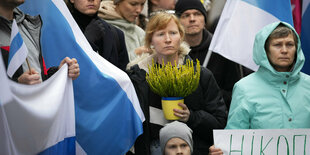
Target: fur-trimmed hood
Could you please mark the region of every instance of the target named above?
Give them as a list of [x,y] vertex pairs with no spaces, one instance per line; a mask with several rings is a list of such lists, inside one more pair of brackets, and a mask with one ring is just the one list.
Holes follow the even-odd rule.
[[124,18],[115,11],[116,6],[114,5],[113,1],[103,1],[100,3],[100,7],[98,11],[98,16],[101,18],[111,20],[122,19]]
[[[153,50],[154,51],[150,54],[151,53],[145,53],[140,56],[139,56],[134,60],[132,61],[128,64],[126,69],[128,70],[133,66],[137,64],[141,70],[142,69],[146,71],[147,73],[148,71],[148,66],[152,65],[152,61],[153,59],[156,60],[157,58],[157,53]],[[189,54],[190,49],[188,44],[184,42],[182,42],[180,46],[179,52],[178,63],[179,64],[183,64],[184,62],[185,56]]]

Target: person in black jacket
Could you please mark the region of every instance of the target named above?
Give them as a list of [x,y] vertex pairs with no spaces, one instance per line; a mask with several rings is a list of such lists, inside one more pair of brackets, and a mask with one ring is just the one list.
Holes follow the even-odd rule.
[[91,1],[87,0],[71,0],[67,1],[67,5],[71,12],[75,20],[84,34],[94,51],[95,51],[105,59],[124,71],[125,71],[127,65],[129,61],[123,33],[122,31],[101,19],[97,15],[101,0],[95,0]]
[[[133,83],[143,111],[146,119],[143,124],[143,134],[137,138],[135,145],[135,154],[147,155],[148,154],[160,154],[159,137],[159,130],[168,122],[164,117],[162,113],[161,98],[160,96],[151,91],[145,77],[148,70],[148,65],[152,65],[152,60],[161,65],[163,64],[162,60],[163,58],[165,63],[170,61],[173,65],[175,60],[179,64],[183,64],[191,57],[187,56],[189,49],[185,44],[181,44],[184,36],[184,30],[176,16],[172,14],[162,12],[153,16],[147,24],[145,42],[145,47],[150,48],[153,54],[145,53],[139,58],[133,61],[132,65],[127,72]],[[186,123],[193,131],[193,135],[194,147],[193,154],[197,155],[202,154],[208,154],[208,148],[213,144],[213,129],[221,129],[225,127],[227,114],[226,113],[226,107],[218,86],[212,74],[208,69],[201,67],[200,79],[198,88],[191,94],[184,98],[184,104],[178,103],[183,109],[178,111],[174,111],[176,116],[180,117],[179,121]]]
[[[209,46],[211,42],[213,36],[205,27],[207,19],[207,13],[202,3],[198,0],[178,0],[175,7],[176,14],[179,18],[181,22],[185,29],[185,40],[190,46],[191,50],[189,54],[192,59],[195,60],[197,59],[203,64],[205,60],[206,56],[209,51]],[[229,60],[222,56],[216,53],[212,53],[208,63],[207,67],[213,74],[223,94],[224,99],[228,110],[231,101],[232,91],[234,84],[244,76],[242,72],[247,69],[234,62]]]

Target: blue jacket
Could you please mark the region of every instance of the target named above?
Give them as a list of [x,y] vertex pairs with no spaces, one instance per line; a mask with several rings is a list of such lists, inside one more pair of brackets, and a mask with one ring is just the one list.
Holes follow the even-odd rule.
[[[226,129],[271,129],[294,128],[310,128],[310,77],[300,71],[302,69],[305,59],[300,46],[300,39],[298,38],[298,42],[294,67],[293,67],[291,72],[277,72],[271,65],[268,60],[264,46],[267,39],[270,34],[281,22],[276,22],[264,27],[256,36],[253,51],[253,58],[255,62],[259,67],[258,71],[242,79],[234,85],[232,100]],[[283,22],[281,23],[292,29],[297,36],[298,35],[294,29],[288,24]]]

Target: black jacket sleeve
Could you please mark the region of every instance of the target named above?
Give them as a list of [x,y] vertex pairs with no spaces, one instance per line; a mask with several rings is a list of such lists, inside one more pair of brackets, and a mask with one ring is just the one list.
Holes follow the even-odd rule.
[[111,63],[124,71],[125,71],[127,65],[129,61],[128,55],[125,43],[124,35],[122,31],[110,24],[99,18],[94,18],[87,26],[85,29],[84,34],[92,47],[94,51],[98,52],[101,56]]
[[193,131],[194,150],[194,154],[208,154],[208,149],[213,143],[213,129],[222,129],[225,127],[227,119],[226,105],[225,104],[220,90],[210,70],[203,67],[201,69],[200,83],[196,91],[187,97],[186,96],[184,102],[188,107],[190,111],[190,116],[187,124]]
[[[150,131],[148,130],[150,125],[149,123],[150,119],[149,110],[149,105],[147,104],[149,91],[148,86],[145,80],[145,76],[146,72],[144,70],[140,70],[138,66],[139,65],[135,65],[131,67],[131,69],[126,71],[132,82],[135,88],[136,93],[140,103],[140,106],[145,116],[145,120],[143,123],[143,134],[140,135],[136,140],[134,145],[135,149],[135,155],[149,155],[150,153]],[[128,152],[127,155],[133,154]]]
[[[201,89],[202,91],[202,105],[199,105],[201,109],[195,110],[191,110],[191,114],[187,124],[193,129],[198,128],[203,128],[204,130],[202,134],[204,134],[206,129],[210,129],[211,130],[215,129],[224,128],[226,124],[227,113],[226,112],[226,108],[222,95],[218,86],[211,72],[207,69],[203,67],[201,67],[200,86],[196,89]],[[191,99],[186,101],[190,102],[198,102]]]

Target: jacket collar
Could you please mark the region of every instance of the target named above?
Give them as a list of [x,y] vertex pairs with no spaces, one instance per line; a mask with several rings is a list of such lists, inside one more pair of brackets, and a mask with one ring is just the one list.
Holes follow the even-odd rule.
[[123,19],[124,18],[115,11],[116,6],[113,3],[113,1],[103,1],[100,3],[100,7],[98,11],[98,16],[101,18],[109,20]]

